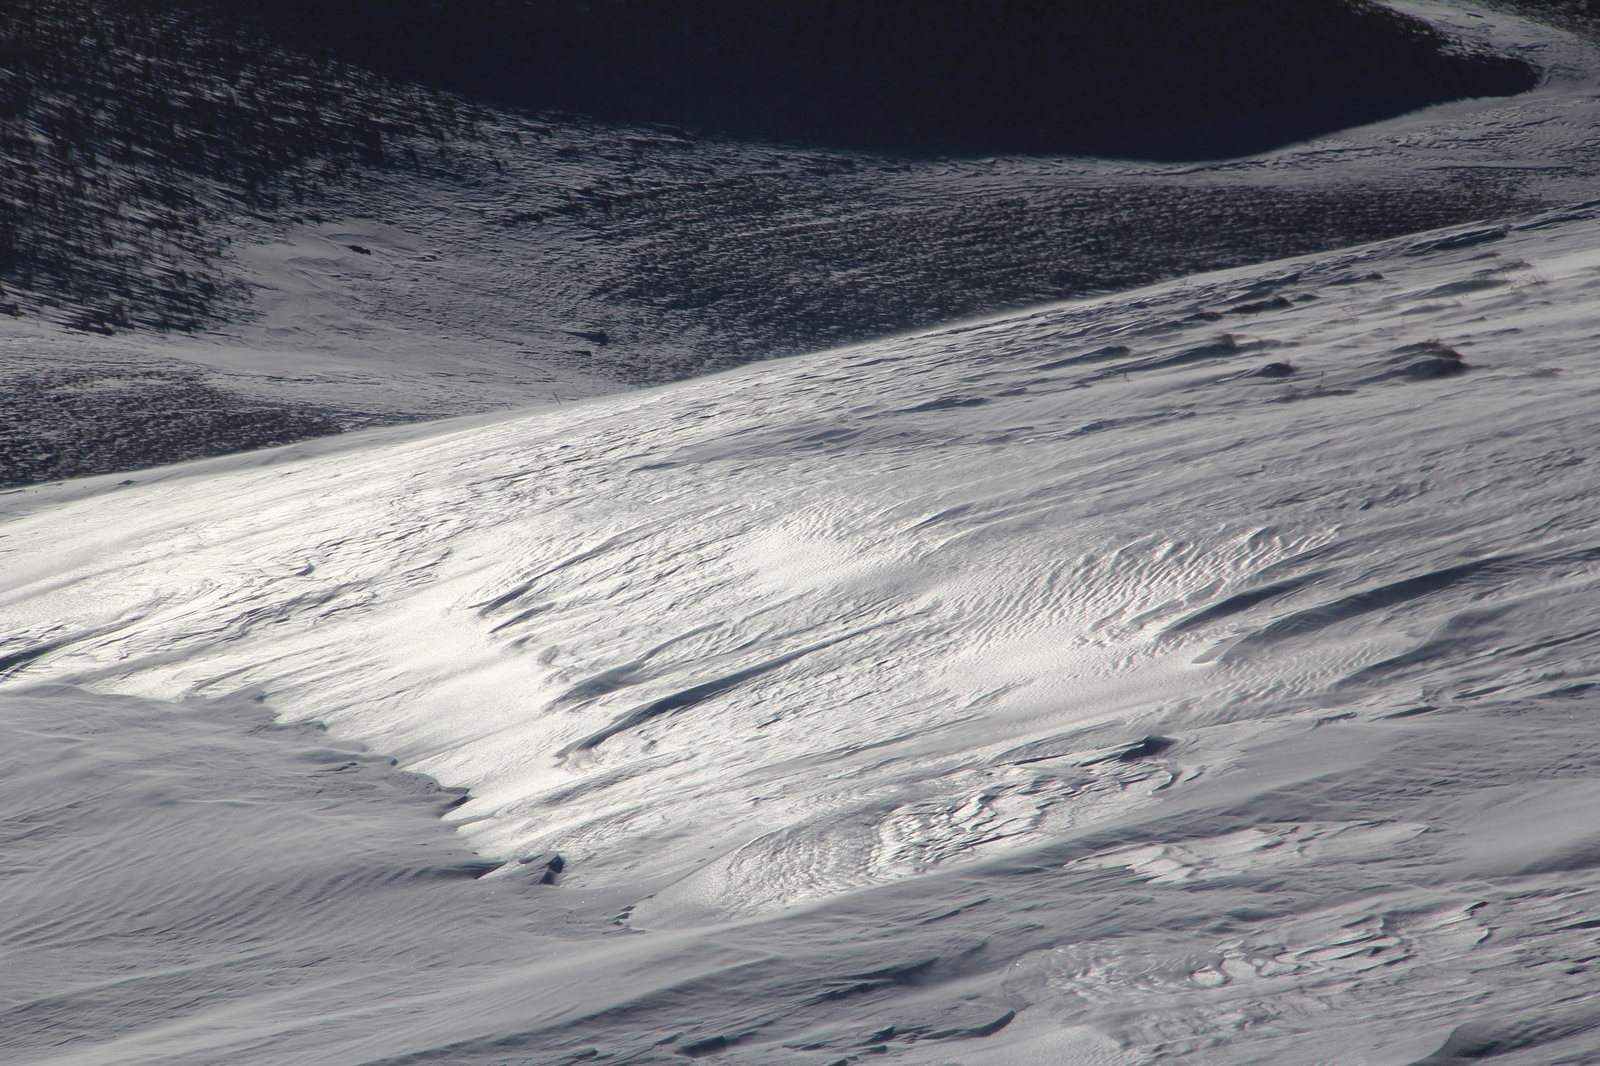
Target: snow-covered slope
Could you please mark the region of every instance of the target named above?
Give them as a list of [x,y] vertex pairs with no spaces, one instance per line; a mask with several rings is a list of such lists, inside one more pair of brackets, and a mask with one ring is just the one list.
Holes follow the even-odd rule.
[[[420,921],[409,933],[441,962],[433,990],[382,981],[317,1013],[313,986],[348,965],[337,953],[272,979],[296,990],[292,1018],[257,988],[224,1005],[130,999],[120,1037],[58,1054],[13,1036],[28,1062],[628,1062],[830,1063],[869,1053],[913,1063],[1329,1062],[1584,1061],[1594,1050],[1594,741],[1586,725],[1600,666],[1595,441],[1600,373],[1592,348],[1600,207],[1588,206],[1244,269],[730,371],[710,378],[540,410],[389,430],[5,495],[4,693],[95,702],[103,692],[180,702],[256,695],[290,722],[311,720],[471,795],[448,819],[494,871],[468,886],[505,892],[484,928],[563,910],[567,940],[525,939],[521,959],[473,955]],[[113,962],[92,963],[52,994],[92,998]],[[193,952],[232,959],[242,947],[224,939]]]

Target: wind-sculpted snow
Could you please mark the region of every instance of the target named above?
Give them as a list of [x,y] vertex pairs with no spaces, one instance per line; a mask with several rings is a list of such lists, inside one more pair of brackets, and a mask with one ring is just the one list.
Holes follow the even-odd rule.
[[[506,888],[488,930],[571,915],[561,943],[505,932],[526,954],[450,952],[432,992],[378,975],[369,998],[286,1019],[258,989],[221,1007],[163,999],[73,1053],[10,1038],[32,1062],[510,1063],[711,1061],[826,1065],[873,1053],[904,1063],[1405,1062],[1584,1062],[1600,1038],[1593,1002],[1596,741],[1586,724],[1600,670],[1600,531],[1595,524],[1600,373],[1592,348],[1600,207],[1229,272],[732,371],[715,377],[550,409],[385,431],[6,495],[5,690],[49,684],[174,702],[257,695],[289,722],[313,721],[470,795],[446,816],[489,871],[469,886]],[[442,935],[417,922],[418,951]]]

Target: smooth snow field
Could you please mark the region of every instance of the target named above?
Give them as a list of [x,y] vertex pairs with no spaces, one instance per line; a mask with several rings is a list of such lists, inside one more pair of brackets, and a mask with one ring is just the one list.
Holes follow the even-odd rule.
[[649,1063],[1117,1066],[1149,1063],[1547,1066],[1600,1061],[1600,738],[1590,722],[1600,700],[1600,437],[1600,203],[1217,274],[733,370],[690,382],[539,409],[358,433],[279,449],[0,494],[4,836],[0,1048],[6,1062],[96,1066]]

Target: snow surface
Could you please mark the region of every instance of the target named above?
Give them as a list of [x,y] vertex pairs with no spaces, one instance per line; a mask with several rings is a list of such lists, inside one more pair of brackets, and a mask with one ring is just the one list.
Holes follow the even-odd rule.
[[[67,826],[82,866],[24,862],[0,886],[22,972],[0,1032],[15,1061],[69,1063],[715,1062],[829,1064],[871,1054],[902,1063],[1552,1063],[1600,1058],[1594,896],[1600,821],[1594,777],[1600,535],[1596,530],[1598,203],[920,332],[557,408],[382,430],[256,453],[0,494],[5,566],[0,698],[19,710],[14,740],[6,796],[16,839]],[[471,794],[446,816],[487,873],[430,879],[395,840],[430,840],[420,821],[353,832],[341,799],[281,770],[284,819],[319,803],[330,828],[285,834],[270,811],[216,813],[214,840],[180,835],[165,804],[249,806],[288,749],[245,771],[248,731],[196,736],[196,709],[251,699]],[[191,792],[80,812],[97,783],[136,778],[167,745]],[[324,838],[396,871],[389,894],[332,879],[296,898]],[[26,1029],[42,1002],[99,1019],[74,1040]],[[239,897],[273,929],[262,934],[185,919]],[[59,773],[64,750],[93,755],[97,775]],[[213,995],[185,994],[177,973],[208,975]],[[330,933],[339,906],[366,912]]]

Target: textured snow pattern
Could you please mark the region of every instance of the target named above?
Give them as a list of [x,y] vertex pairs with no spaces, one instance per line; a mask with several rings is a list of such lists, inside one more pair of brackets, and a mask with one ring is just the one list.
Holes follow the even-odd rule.
[[[1595,529],[1600,372],[1592,347],[1600,211],[1587,205],[895,338],[549,410],[389,430],[0,497],[6,553],[4,692],[48,684],[172,701],[258,696],[290,722],[315,721],[471,796],[447,816],[489,871],[471,891],[499,891],[521,962],[453,960],[448,990],[382,996],[287,1020],[259,993],[164,1044],[158,1029],[70,1056],[27,1045],[38,1062],[564,1062],[591,1052],[630,1062],[832,1063],[874,1048],[903,1062],[1441,1062],[1504,1046],[1506,1062],[1582,1061],[1596,1022],[1580,1007],[1593,948],[1594,743],[1581,726],[1600,671],[1600,532]],[[539,907],[571,914],[565,941],[516,925],[517,898],[536,889]]]

